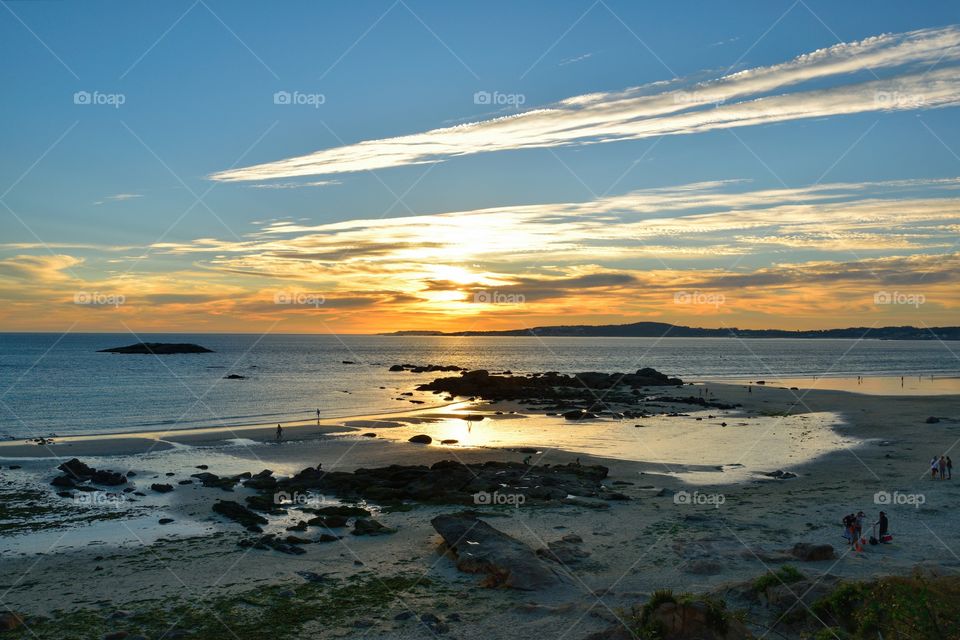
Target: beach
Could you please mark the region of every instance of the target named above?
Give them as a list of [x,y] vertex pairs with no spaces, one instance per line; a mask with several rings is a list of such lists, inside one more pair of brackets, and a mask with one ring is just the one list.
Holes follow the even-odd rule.
[[[536,633],[581,638],[617,623],[623,612],[661,589],[699,593],[721,593],[759,625],[773,623],[776,608],[743,597],[745,584],[788,563],[813,580],[864,579],[884,575],[906,575],[919,566],[950,574],[960,570],[952,535],[960,520],[954,508],[960,489],[951,481],[931,481],[927,466],[931,456],[951,451],[960,436],[958,396],[881,396],[840,391],[710,382],[663,391],[684,398],[693,388],[739,408],[682,410],[641,419],[606,417],[574,422],[526,409],[523,402],[463,401],[412,411],[285,425],[282,443],[275,442],[275,425],[59,439],[51,446],[7,442],[0,445],[4,499],[15,517],[5,519],[0,561],[8,605],[22,615],[53,618],[38,629],[71,623],[99,630],[152,628],[158,615],[183,637],[204,637],[204,631],[177,621],[182,608],[226,610],[255,596],[308,598],[298,586],[377,592],[376,604],[307,622],[296,631],[328,637],[422,637],[426,632],[415,616],[434,615],[458,638],[507,637]],[[478,576],[458,571],[449,557],[437,552],[440,539],[430,519],[464,509],[455,505],[411,504],[401,509],[363,503],[394,534],[372,537],[345,535],[334,543],[302,545],[306,553],[293,555],[238,546],[242,528],[210,511],[217,499],[239,500],[252,492],[240,486],[228,493],[190,478],[201,465],[220,475],[271,469],[279,477],[320,465],[325,472],[396,465],[431,465],[444,459],[470,464],[493,461],[545,465],[602,465],[610,470],[604,482],[626,498],[599,506],[585,501],[544,505],[478,504],[490,525],[538,550],[568,534],[581,537],[580,549],[588,555],[556,567],[565,577],[562,586],[541,591],[480,588]],[[135,472],[131,480],[142,496],[104,492],[71,499],[57,497],[49,485],[58,464],[74,456],[94,467]],[[841,517],[863,509],[872,525],[881,509],[888,513],[895,542],[854,551],[841,538]],[[795,543],[833,544],[835,557],[804,562],[788,554]],[[283,532],[297,517],[274,517],[266,531]],[[435,438],[429,446],[406,441],[417,432]],[[172,483],[169,493],[150,491],[152,483]],[[316,504],[341,505],[336,496],[323,495]],[[454,435],[468,438],[465,443],[438,444]],[[316,584],[304,576],[324,575]]]

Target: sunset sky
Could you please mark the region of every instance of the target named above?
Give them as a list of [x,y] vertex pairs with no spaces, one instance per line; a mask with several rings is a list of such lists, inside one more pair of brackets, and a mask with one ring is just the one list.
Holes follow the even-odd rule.
[[0,164],[0,331],[206,331],[358,333],[411,329],[482,330],[553,324],[604,324],[651,320],[708,327],[789,328],[960,325],[960,3],[942,2],[848,4],[807,0],[722,3],[555,2],[288,2],[273,6],[210,0],[164,3],[17,1],[0,2],[3,94]]

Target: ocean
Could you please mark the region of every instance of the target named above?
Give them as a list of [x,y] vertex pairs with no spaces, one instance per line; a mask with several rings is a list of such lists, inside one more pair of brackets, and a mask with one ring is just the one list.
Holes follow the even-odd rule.
[[[0,334],[0,437],[13,438],[91,433],[126,432],[281,422],[311,418],[318,408],[325,418],[412,409],[411,397],[399,395],[439,375],[388,372],[390,364],[452,364],[467,368],[524,373],[539,371],[632,371],[645,366],[689,380],[755,379],[858,376],[932,376],[946,379],[960,375],[960,343],[921,341],[689,338],[402,337],[353,335],[149,334]],[[101,350],[142,341],[193,343],[212,349],[215,353],[160,356],[97,353]],[[412,398],[439,404],[437,396],[418,395]],[[247,377],[242,380],[223,379],[231,373]]]

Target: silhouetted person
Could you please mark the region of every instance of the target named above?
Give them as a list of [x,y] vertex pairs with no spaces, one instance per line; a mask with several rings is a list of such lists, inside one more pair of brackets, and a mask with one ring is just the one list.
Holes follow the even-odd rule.
[[946,460],[947,479],[952,479],[952,462],[951,458],[947,455]]
[[281,425],[278,423],[276,430],[276,440],[277,442],[281,442],[283,437],[283,431]]
[[317,423],[319,427],[320,421],[320,410],[318,407],[316,410],[317,418]]
[[881,511],[879,514],[879,519],[875,526],[879,524],[879,541],[884,544],[885,541],[885,537],[888,533],[888,520],[885,512]]

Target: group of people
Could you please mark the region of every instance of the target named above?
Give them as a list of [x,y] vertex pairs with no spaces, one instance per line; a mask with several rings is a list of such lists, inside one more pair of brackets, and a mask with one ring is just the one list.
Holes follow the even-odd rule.
[[933,480],[940,479],[952,479],[952,461],[950,457],[942,454],[939,458],[935,456],[931,459],[930,464],[931,477]]
[[[859,511],[855,514],[849,514],[843,518],[843,525],[844,529],[843,536],[851,546],[859,548],[866,540],[863,536],[863,531],[864,525],[867,519],[866,515],[863,511]],[[870,539],[871,544],[885,543],[889,542],[893,538],[889,534],[889,522],[887,516],[884,511],[880,511],[878,521],[871,526],[875,529],[879,527],[879,531],[872,532]]]

